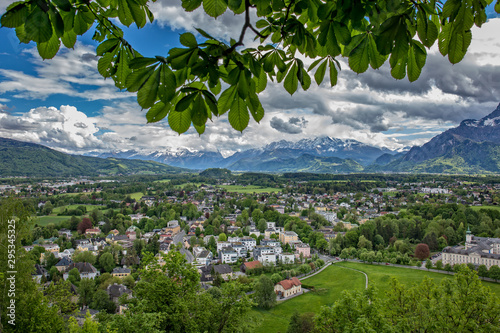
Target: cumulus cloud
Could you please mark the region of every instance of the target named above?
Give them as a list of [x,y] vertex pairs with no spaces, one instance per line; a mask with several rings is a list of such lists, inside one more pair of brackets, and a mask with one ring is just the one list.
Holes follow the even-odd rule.
[[27,74],[21,71],[9,69],[0,69],[0,74],[3,78],[0,82],[0,93],[12,93],[15,98],[26,99],[39,99],[43,100],[50,96],[58,94],[81,98],[85,100],[108,100],[128,98],[134,96],[133,94],[119,91],[112,80],[104,80],[97,70],[97,60],[94,47],[77,43],[74,49],[62,49],[52,60],[44,61],[39,57],[35,48],[29,49],[25,51],[31,56],[30,60],[36,75]]
[[62,106],[58,109],[51,107],[41,107],[33,109],[26,113],[21,115],[0,114],[0,136],[25,141],[46,145],[64,151],[84,151],[92,149],[104,147],[102,141],[94,135],[100,130],[91,118],[87,117],[84,113],[71,106]]
[[285,121],[275,116],[270,120],[270,126],[280,132],[291,134],[297,134],[302,133],[302,128],[306,127],[308,122],[304,117],[298,118],[300,117],[292,117]]

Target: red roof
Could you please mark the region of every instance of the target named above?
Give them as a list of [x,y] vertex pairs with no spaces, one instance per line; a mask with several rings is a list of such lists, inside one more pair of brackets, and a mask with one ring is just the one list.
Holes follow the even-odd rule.
[[244,264],[246,269],[252,269],[260,267],[262,267],[262,265],[259,260],[255,260],[250,262],[245,262]]
[[300,286],[301,284],[297,277],[293,277],[293,278],[280,281],[278,284],[279,284],[286,290],[290,289],[295,286]]

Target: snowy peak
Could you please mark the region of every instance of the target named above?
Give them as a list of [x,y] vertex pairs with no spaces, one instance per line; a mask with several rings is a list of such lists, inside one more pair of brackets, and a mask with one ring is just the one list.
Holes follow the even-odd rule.
[[493,112],[486,116],[478,120],[468,119],[461,122],[460,126],[477,127],[496,126],[500,125],[500,103],[495,110]]

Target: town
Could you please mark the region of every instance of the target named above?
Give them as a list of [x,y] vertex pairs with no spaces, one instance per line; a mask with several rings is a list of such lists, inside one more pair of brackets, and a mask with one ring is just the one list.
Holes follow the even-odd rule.
[[173,256],[179,256],[185,264],[196,270],[200,288],[209,290],[237,280],[247,295],[253,297],[257,306],[268,307],[260,289],[267,283],[276,303],[299,297],[310,290],[305,277],[320,274],[329,264],[344,262],[373,263],[454,272],[464,263],[486,281],[500,280],[500,177],[476,178],[467,176],[339,175],[322,180],[316,175],[291,174],[287,175],[232,174],[227,170],[212,169],[197,175],[175,175],[167,180],[157,176],[48,180],[14,178],[0,186],[5,197],[17,197],[31,207],[33,212],[29,236],[23,239],[23,248],[34,263],[32,277],[48,295],[56,295],[58,289],[66,289],[68,298],[60,313],[73,316],[81,324],[101,313],[121,315],[127,311],[135,296],[135,288],[141,279],[141,271],[154,263],[162,266]]

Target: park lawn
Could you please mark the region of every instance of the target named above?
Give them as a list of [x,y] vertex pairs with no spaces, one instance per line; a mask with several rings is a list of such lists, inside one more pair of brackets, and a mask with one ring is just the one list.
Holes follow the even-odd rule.
[[491,206],[484,205],[480,206],[468,206],[473,210],[478,211],[482,209],[487,209],[496,210],[500,211],[500,206]]
[[237,185],[221,185],[220,187],[224,189],[229,192],[244,193],[272,193],[281,191],[281,189],[279,188],[263,187],[252,185],[245,186]]
[[145,195],[141,192],[133,192],[135,193],[130,193],[125,196],[130,196],[131,198],[136,200],[137,201],[138,201]]
[[71,205],[62,206],[58,207],[55,207],[52,211],[53,214],[59,214],[63,212],[66,208],[69,210],[75,209],[79,207],[80,206],[85,206],[88,212],[92,211],[95,208],[99,208],[97,209],[102,210],[106,209],[106,206],[104,205],[93,205],[77,204],[73,204]]
[[189,182],[187,183],[175,185],[173,186],[178,189],[182,189],[186,186],[190,185],[194,185],[194,186],[198,187],[206,183],[199,183],[199,182],[197,183]]
[[[364,272],[368,275],[369,284],[376,287],[379,297],[384,298],[390,288],[390,279],[395,276],[400,282],[406,285],[418,284],[427,276],[434,279],[437,284],[443,279],[452,277],[451,275],[417,270],[406,268],[382,265],[345,262],[337,262],[316,275],[301,282],[304,284],[326,289],[322,292],[305,294],[281,303],[269,310],[254,308],[251,312],[254,318],[262,324],[255,329],[256,333],[267,333],[286,332],[291,315],[296,311],[300,313],[310,312],[317,313],[323,305],[331,305],[339,299],[342,291],[360,290],[364,289],[365,283],[364,275],[351,269],[355,269]],[[482,282],[486,286],[490,288],[494,293],[500,297],[500,283]]]
[[317,292],[310,292],[280,303],[270,310],[265,310],[254,308],[251,313],[261,324],[255,330],[255,332],[269,333],[274,332],[286,332],[290,317],[296,310],[301,313],[308,312],[318,313],[320,308],[325,305],[332,305],[336,300],[340,298],[340,293],[344,290],[362,290],[365,285],[365,278],[363,274],[337,265],[331,265],[318,274],[302,281],[305,284],[314,286],[317,290],[321,289]]
[[47,225],[51,223],[57,224],[60,222],[71,219],[71,216],[40,216],[42,217],[38,217],[34,220],[34,224],[38,224],[39,226],[43,226]]
[[155,182],[163,183],[167,183],[171,181],[171,179],[163,179],[154,181]]
[[[389,290],[390,286],[389,283],[392,277],[396,277],[398,281],[406,285],[418,284],[427,276],[435,280],[436,284],[444,278],[451,278],[452,275],[411,269],[407,268],[373,264],[367,264],[348,262],[341,262],[336,265],[357,269],[364,272],[368,275],[370,285],[374,285],[377,289],[380,297],[384,297]],[[500,297],[500,284],[496,283],[482,281],[483,284],[491,289],[496,295]]]

